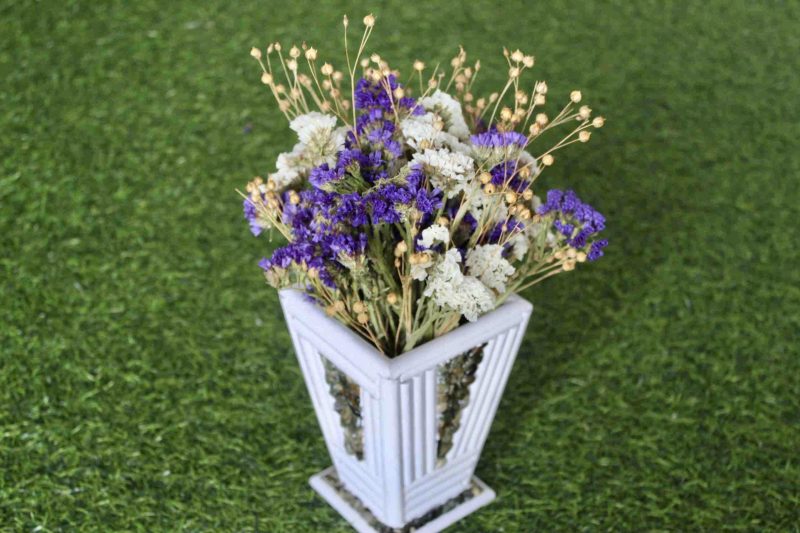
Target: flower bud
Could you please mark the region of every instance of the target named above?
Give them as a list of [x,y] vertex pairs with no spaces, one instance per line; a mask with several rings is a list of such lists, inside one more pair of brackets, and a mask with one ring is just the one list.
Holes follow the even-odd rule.
[[420,61],[421,60],[417,60],[413,62],[413,69],[420,72],[424,70],[425,66],[424,62]]
[[598,128],[602,127],[604,124],[604,117],[600,116],[598,116],[593,119],[592,123],[593,127]]
[[251,49],[250,54],[253,58],[257,59],[261,59],[262,55],[261,49],[254,47],[252,48]]
[[359,313],[363,313],[367,310],[365,306],[362,302],[358,301],[357,301],[353,304],[352,308],[354,312]]
[[316,60],[317,56],[317,50],[312,47],[305,51],[305,57],[310,61],[312,61]]
[[579,137],[580,142],[584,142],[582,143],[588,142],[591,136],[591,132],[585,130],[580,132],[578,137]]
[[490,183],[492,179],[492,175],[488,172],[484,171],[479,176],[479,180],[483,185]]
[[517,197],[516,193],[512,191],[508,191],[505,195],[505,199],[508,204],[513,204],[517,201]]
[[369,321],[369,316],[365,313],[361,313],[357,315],[357,320],[360,324],[364,325],[368,323]]
[[391,292],[387,294],[386,299],[387,303],[390,305],[394,305],[398,302],[398,297],[396,293],[392,292]]
[[369,28],[373,27],[375,23],[375,18],[371,13],[363,18],[363,22],[366,27]]
[[395,257],[399,257],[406,253],[408,249],[408,247],[405,241],[399,241],[395,247],[394,252]]
[[263,84],[268,85],[272,83],[273,81],[273,76],[269,73],[268,72],[264,72],[261,77],[261,80]]
[[547,154],[542,157],[542,161],[543,165],[547,166],[551,166],[554,162],[554,158],[551,154]]
[[292,46],[292,47],[289,52],[289,56],[292,58],[297,58],[299,57],[301,53],[300,49],[296,46]]
[[578,103],[582,100],[582,95],[580,91],[576,90],[570,93],[570,100],[574,103]]

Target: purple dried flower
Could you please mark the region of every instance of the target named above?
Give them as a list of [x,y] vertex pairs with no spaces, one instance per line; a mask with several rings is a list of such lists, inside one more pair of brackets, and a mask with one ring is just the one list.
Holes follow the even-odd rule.
[[537,213],[543,216],[548,214],[554,216],[553,227],[564,237],[567,244],[575,249],[581,249],[591,244],[587,257],[591,260],[595,260],[603,255],[602,249],[609,243],[606,239],[590,242],[591,237],[595,236],[605,228],[605,217],[589,205],[582,202],[574,192],[570,190],[564,192],[554,189],[547,192],[546,202],[537,209]]
[[527,143],[527,137],[519,132],[513,131],[502,132],[495,130],[494,130],[470,136],[470,142],[475,146],[491,148],[504,148],[510,146],[524,147]]

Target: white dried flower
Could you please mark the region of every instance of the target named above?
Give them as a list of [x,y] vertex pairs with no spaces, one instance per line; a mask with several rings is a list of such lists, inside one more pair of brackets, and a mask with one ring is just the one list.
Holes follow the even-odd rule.
[[440,90],[436,90],[432,95],[420,99],[419,103],[425,110],[437,113],[445,122],[447,132],[462,140],[469,138],[470,132],[463,115],[461,105],[458,101],[448,94]]
[[324,162],[335,164],[337,153],[343,149],[346,137],[346,127],[336,128],[337,120],[335,116],[324,114],[316,111],[298,116],[290,122],[290,128],[296,132],[300,141],[306,148],[306,155],[313,164],[320,164]]
[[503,250],[503,246],[496,244],[488,244],[486,245],[479,245],[469,251],[466,257],[465,263],[469,274],[479,279],[482,283],[488,287],[497,290],[499,294],[505,293],[507,278],[515,273],[515,268],[502,256]]
[[432,298],[435,303],[441,307],[457,311],[463,315],[470,321],[476,321],[479,315],[490,310],[494,307],[494,299],[490,290],[475,277],[463,275],[460,267],[461,255],[456,249],[450,249],[436,266],[431,270],[424,296]]
[[308,167],[303,162],[303,154],[305,147],[302,143],[298,143],[293,148],[292,152],[279,154],[276,162],[277,172],[270,175],[271,180],[275,183],[276,188],[280,190],[288,186],[297,180]]
[[412,148],[416,150],[420,150],[424,148],[435,148],[448,147],[452,150],[457,152],[464,153],[469,150],[469,147],[460,142],[458,138],[448,132],[442,130],[441,125],[441,121],[434,113],[427,113],[424,115],[418,116],[412,115],[401,121],[400,128],[407,144]]
[[419,254],[418,257],[422,259],[412,262],[410,272],[412,279],[420,281],[427,279],[428,275],[428,269],[434,265],[432,256],[429,254]]
[[523,259],[529,250],[529,243],[528,236],[524,232],[514,235],[509,241],[511,248],[511,257],[515,260],[519,261]]
[[439,242],[447,244],[450,239],[450,233],[448,228],[439,224],[434,224],[422,231],[420,241],[417,243],[424,248],[429,249]]
[[431,182],[434,186],[445,192],[448,198],[453,198],[463,189],[465,184],[474,177],[474,160],[467,155],[452,152],[446,149],[427,149],[420,153],[414,153],[412,161],[422,163],[432,175],[430,177]]

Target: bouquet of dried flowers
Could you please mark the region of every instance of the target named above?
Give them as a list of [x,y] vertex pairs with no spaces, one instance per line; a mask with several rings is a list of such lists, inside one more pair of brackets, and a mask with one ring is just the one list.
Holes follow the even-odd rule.
[[[305,44],[284,51],[279,42],[250,52],[262,67],[262,81],[270,90],[299,140],[289,152],[278,155],[276,171],[247,183],[243,209],[253,234],[279,232],[288,242],[259,263],[269,283],[278,288],[299,287],[337,319],[392,357],[457,327],[500,305],[509,294],[519,292],[549,277],[600,257],[608,241],[599,237],[606,219],[571,191],[549,190],[543,202],[532,191],[543,170],[554,163],[554,152],[570,144],[589,141],[592,129],[602,127],[605,119],[592,116],[579,91],[572,91],[566,105],[552,118],[542,110],[548,98],[547,84],[541,80],[524,90],[521,78],[534,64],[534,56],[503,50],[509,73],[501,90],[481,98],[472,91],[481,63],[467,64],[467,54],[461,48],[446,71],[415,61],[406,85],[383,57],[365,52],[376,18],[368,14],[358,46],[350,49],[348,18],[344,17],[345,71],[318,61],[318,50]],[[533,145],[546,131],[565,125],[569,133],[534,156]]]

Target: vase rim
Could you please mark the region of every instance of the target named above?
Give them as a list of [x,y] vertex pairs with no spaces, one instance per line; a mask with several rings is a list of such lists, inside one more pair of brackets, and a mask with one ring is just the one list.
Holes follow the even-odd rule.
[[488,332],[495,332],[527,321],[533,309],[532,303],[515,294],[510,295],[503,304],[481,316],[474,322],[463,324],[443,335],[430,340],[394,357],[388,357],[366,340],[334,318],[327,316],[317,304],[308,300],[301,290],[293,288],[279,290],[279,295],[284,304],[284,309],[297,309],[307,322],[324,321],[339,341],[348,342],[348,352],[358,351],[351,356],[361,358],[359,362],[372,366],[382,376],[395,379],[414,374],[415,370],[444,362],[457,355],[484,342]]

